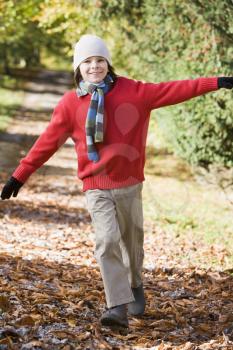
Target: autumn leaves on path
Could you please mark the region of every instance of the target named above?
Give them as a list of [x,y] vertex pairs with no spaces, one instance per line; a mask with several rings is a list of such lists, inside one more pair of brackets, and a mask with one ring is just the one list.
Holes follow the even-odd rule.
[[[147,305],[144,317],[140,319],[129,318],[130,328],[126,333],[114,332],[100,326],[99,318],[105,307],[103,287],[99,271],[93,254],[94,246],[94,236],[81,187],[81,183],[76,179],[76,164],[75,153],[70,140],[37,172],[30,179],[20,191],[17,198],[0,202],[1,238],[0,251],[0,349],[31,349],[65,350],[86,349],[183,349],[188,350],[225,349],[233,350],[233,279],[230,271],[225,272],[207,271],[194,266],[188,268],[176,265],[174,256],[174,267],[163,266],[157,249],[151,249],[159,243],[166,245],[169,240],[168,233],[159,231],[149,223],[145,223],[146,232],[145,247],[146,263],[144,272],[145,290]],[[53,72],[42,72],[25,84],[25,97],[24,104],[5,133],[0,135],[0,177],[1,187],[14,169],[18,161],[27,151],[48,122],[52,109],[70,82],[68,74]],[[173,255],[169,254],[170,266]]]
[[[232,279],[229,275],[221,273],[214,273],[192,269],[181,271],[174,269],[165,271],[158,269],[151,271],[145,271],[145,280],[147,303],[145,316],[141,319],[131,318],[129,331],[124,333],[110,331],[100,327],[98,320],[104,306],[104,297],[101,279],[96,266],[54,262],[38,258],[31,260],[15,257],[5,254],[0,254],[0,269],[1,287],[0,303],[1,311],[0,346],[7,345],[11,349],[139,349],[232,349],[230,338],[232,333],[232,296],[233,284]],[[84,242],[80,242],[81,254],[86,258],[82,245],[88,250],[89,246]]]

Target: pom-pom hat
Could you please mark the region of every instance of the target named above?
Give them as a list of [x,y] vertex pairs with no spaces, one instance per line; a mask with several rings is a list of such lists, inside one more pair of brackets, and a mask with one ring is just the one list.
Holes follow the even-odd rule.
[[109,51],[104,41],[99,37],[95,35],[87,34],[82,36],[81,36],[80,40],[75,44],[73,62],[73,67],[74,71],[77,69],[80,64],[81,63],[86,59],[93,56],[99,56],[103,57],[107,60],[110,65],[111,63],[111,59]]

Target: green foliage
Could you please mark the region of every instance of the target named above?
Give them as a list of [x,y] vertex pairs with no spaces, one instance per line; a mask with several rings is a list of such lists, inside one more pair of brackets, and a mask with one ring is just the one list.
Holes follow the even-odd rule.
[[167,139],[172,143],[174,149],[178,155],[187,160],[193,165],[199,165],[207,168],[211,164],[215,164],[228,166],[232,166],[233,152],[232,146],[233,128],[233,119],[230,110],[232,107],[231,94],[227,97],[224,92],[218,92],[218,95],[212,96],[200,97],[182,105],[178,106],[173,110],[165,109],[159,117],[159,123],[162,127]]
[[[158,26],[161,33],[163,42],[158,45],[159,38],[152,39],[150,45],[158,48],[158,56],[165,45],[166,58],[160,60],[158,57],[158,66],[162,67],[154,78],[168,79],[194,78],[198,76],[207,76],[224,74],[231,75],[229,63],[232,56],[232,49],[228,41],[232,39],[231,29],[226,26],[224,30],[219,31],[215,28],[222,27],[220,21],[226,15],[225,22],[229,14],[221,8],[214,19],[212,9],[210,9],[211,16],[207,16],[209,7],[200,12],[192,2],[180,3],[171,0],[167,6],[162,7],[155,9],[162,12],[159,14],[151,11],[148,0],[145,9],[147,14],[146,18],[151,20]],[[233,106],[231,92],[222,91],[217,93],[205,96],[171,108],[164,111],[166,121],[163,125],[164,133],[172,144],[175,152],[192,164],[208,167],[209,164],[215,163],[228,166],[232,166],[233,161],[232,140],[233,129],[232,124],[233,119],[231,111]],[[153,38],[151,31],[147,36]],[[205,12],[205,17],[201,14]]]
[[[232,75],[233,35],[233,25],[231,20],[233,12],[233,5],[231,0],[191,0],[184,1],[142,0],[94,0],[20,0],[0,0],[0,57],[6,72],[9,66],[18,64],[23,60],[27,66],[39,65],[45,54],[52,53],[63,66],[63,57],[71,68],[73,45],[83,33],[94,33],[104,37],[107,41],[113,56],[113,61],[118,73],[147,81],[156,82],[205,76]],[[175,152],[193,164],[205,166],[214,163],[231,166],[233,162],[231,142],[232,138],[232,92],[219,91],[170,108],[162,109],[156,112],[158,122],[165,136]]]
[[15,1],[11,0],[9,1],[2,1],[0,4],[0,24],[1,22],[0,31],[0,57],[3,63],[5,70],[8,70],[10,66],[20,63],[23,58],[27,66],[39,63],[39,52],[38,48],[43,38],[34,18],[38,11],[41,0],[32,0],[28,1],[24,0],[20,1]]
[[[122,32],[120,43],[116,44],[115,53],[121,53],[117,62],[134,77],[149,81],[164,81],[205,76],[232,75],[232,53],[233,27],[230,20],[233,12],[232,2],[228,0],[220,1],[191,1],[181,2],[174,0],[167,2],[159,0],[156,3],[152,0],[137,2],[136,10],[130,10],[126,1],[121,1],[121,6],[117,15],[115,1],[110,1],[106,7],[112,22],[117,18],[118,23],[117,32]],[[213,163],[230,166],[233,164],[232,136],[233,132],[232,122],[233,117],[231,112],[233,105],[231,92],[219,91],[170,108],[156,111],[158,122],[175,153],[187,160],[191,163],[207,167]],[[123,16],[122,9],[127,6],[127,14]]]
[[[66,34],[68,37],[69,18],[66,14],[66,8],[61,6],[64,1],[32,0],[23,0],[19,1],[13,0],[2,0],[0,4],[0,57],[2,65],[6,72],[9,72],[9,67],[20,65],[24,65],[27,67],[37,67],[41,65],[41,51],[46,48],[49,53],[59,56],[67,54],[67,45]],[[62,16],[58,10],[63,10]],[[75,13],[73,10],[73,17]]]

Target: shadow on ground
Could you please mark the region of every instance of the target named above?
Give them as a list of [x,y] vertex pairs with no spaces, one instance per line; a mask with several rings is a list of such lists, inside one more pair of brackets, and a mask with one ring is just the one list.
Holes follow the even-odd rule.
[[[73,85],[73,77],[71,72],[54,70],[38,69],[28,69],[12,68],[11,67],[9,76],[23,80],[41,83],[45,83],[57,85],[62,85],[69,86]],[[6,83],[5,87],[7,88],[9,87]]]
[[[1,202],[0,211],[0,219],[7,215],[12,220],[16,219],[21,221],[30,222],[34,225],[40,224],[41,225],[49,223],[50,224],[60,224],[79,225],[80,221],[83,224],[90,224],[90,217],[86,209],[82,208],[69,208],[67,211],[67,206],[61,204],[57,201],[53,204],[40,203],[40,207],[32,202],[20,200],[20,203],[16,201],[10,200],[10,203],[5,200],[4,202]],[[57,196],[59,196],[59,191],[57,191]],[[77,194],[79,195],[79,190],[77,190]],[[68,192],[67,195],[71,195]],[[77,195],[73,193],[72,193],[72,195]]]
[[[27,134],[15,133],[1,132],[0,135],[0,142],[6,142],[12,144],[18,144],[24,147],[25,151],[30,149],[35,142],[39,136],[40,135],[31,135]],[[73,148],[73,145],[71,144],[64,144],[63,147],[69,148]]]

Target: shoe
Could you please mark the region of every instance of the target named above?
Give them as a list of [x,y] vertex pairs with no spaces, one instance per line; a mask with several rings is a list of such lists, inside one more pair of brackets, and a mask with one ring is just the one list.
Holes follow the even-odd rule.
[[140,286],[136,288],[132,288],[133,296],[134,294],[135,301],[128,304],[128,313],[133,316],[141,316],[144,314],[145,308],[145,299],[144,295],[143,284],[140,285]]
[[110,308],[103,313],[100,320],[102,325],[114,328],[121,327],[127,328],[128,326],[127,309],[127,305],[125,304],[121,304],[123,305],[118,305],[114,307]]

